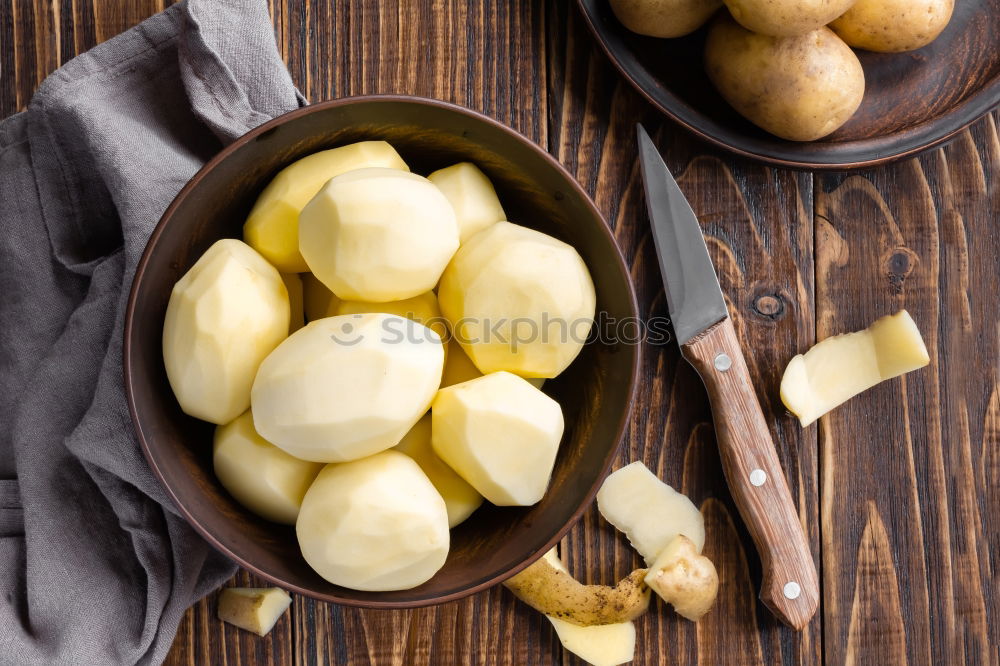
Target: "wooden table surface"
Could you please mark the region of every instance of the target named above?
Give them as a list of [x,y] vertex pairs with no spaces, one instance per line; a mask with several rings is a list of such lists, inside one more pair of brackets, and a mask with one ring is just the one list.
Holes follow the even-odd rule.
[[[708,535],[706,552],[716,563],[722,582],[717,608],[695,626],[660,605],[638,621],[637,664],[1000,664],[1000,610],[998,606],[1000,454],[1000,145],[996,111],[941,148],[885,168],[828,176],[773,169],[714,150],[658,114],[625,83],[596,47],[570,0],[273,0],[272,12],[279,46],[300,89],[310,101],[367,93],[406,93],[455,101],[505,122],[558,156],[593,196],[612,226],[632,270],[643,315],[667,314],[637,174],[634,123],[641,120],[654,134],[702,223],[820,572],[823,602],[817,618],[800,634],[780,626],[757,600],[760,566],[723,481],[703,388],[674,345],[645,348],[638,400],[616,467],[639,459],[702,506]],[[380,612],[343,608],[300,598],[264,640],[226,626],[216,619],[211,596],[186,614],[168,664],[572,664],[545,619],[498,588],[460,602],[412,611]],[[777,393],[786,361],[819,338],[857,329],[898,308],[908,308],[926,338],[931,366],[878,386],[804,430],[783,407]],[[23,108],[40,81],[61,63],[164,8],[165,0],[0,0],[0,117]],[[591,510],[563,543],[571,569],[589,582],[618,580],[638,562],[627,543]],[[241,572],[235,583],[254,582]]]

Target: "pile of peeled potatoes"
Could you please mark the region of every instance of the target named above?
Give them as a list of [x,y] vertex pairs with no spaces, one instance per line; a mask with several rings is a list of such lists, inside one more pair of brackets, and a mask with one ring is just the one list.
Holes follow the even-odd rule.
[[266,520],[294,526],[303,558],[320,576],[334,584],[365,591],[407,590],[428,581],[444,564],[450,549],[450,529],[467,520],[484,501],[500,506],[530,506],[540,501],[548,488],[564,429],[562,406],[539,388],[544,381],[560,374],[580,353],[594,320],[596,296],[589,270],[575,248],[545,233],[510,222],[491,182],[476,165],[464,161],[423,176],[414,173],[386,141],[364,141],[313,153],[283,168],[260,194],[243,228],[243,241],[228,237],[213,243],[172,288],[163,329],[163,357],[170,385],[184,413],[216,425],[212,461],[217,479],[238,502]]
[[728,11],[719,13],[709,26],[704,58],[707,75],[728,103],[742,115],[767,132],[788,140],[809,141],[824,137],[841,127],[858,109],[865,91],[864,71],[851,47],[879,52],[896,53],[918,49],[930,43],[944,30],[952,15],[955,0],[610,0],[615,15],[629,30],[644,35],[663,38],[678,38],[699,29],[724,3]]

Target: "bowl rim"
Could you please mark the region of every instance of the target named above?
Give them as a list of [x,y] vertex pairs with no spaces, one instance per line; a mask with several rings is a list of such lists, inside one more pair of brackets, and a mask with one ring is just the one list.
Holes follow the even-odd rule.
[[520,563],[476,584],[451,593],[419,600],[401,601],[363,600],[310,590],[264,571],[223,545],[187,508],[167,482],[152,453],[138,418],[133,379],[133,327],[140,283],[143,279],[153,250],[177,209],[208,173],[238,149],[266,132],[310,114],[334,108],[364,103],[405,103],[438,108],[461,114],[498,129],[539,156],[558,172],[582,199],[601,223],[599,227],[613,250],[613,257],[627,287],[628,307],[637,318],[639,310],[633,281],[622,251],[606,218],[576,178],[549,152],[516,130],[480,112],[444,100],[397,94],[378,94],[341,97],[305,106],[280,115],[249,131],[233,141],[203,165],[180,190],[161,216],[147,242],[133,276],[126,308],[123,332],[123,370],[125,391],[132,425],[144,455],[155,477],[183,518],[216,550],[255,575],[289,591],[319,600],[352,607],[378,609],[399,609],[423,607],[459,600],[495,586],[526,568],[553,547],[575,526],[592,503],[622,445],[633,411],[643,345],[636,345],[630,374],[626,406],[618,420],[615,439],[602,464],[601,471],[586,494],[583,502],[575,509],[567,522],[538,550],[531,553]]
[[[891,133],[871,138],[823,144],[815,142],[787,142],[790,146],[829,145],[827,149],[816,153],[814,160],[783,157],[764,147],[757,150],[739,145],[739,132],[731,132],[722,127],[721,136],[704,127],[705,122],[712,126],[717,124],[679,98],[667,88],[662,86],[658,95],[647,89],[640,81],[642,74],[639,67],[613,50],[586,0],[577,0],[576,4],[592,36],[615,68],[641,96],[662,113],[701,139],[721,149],[771,166],[810,171],[847,171],[884,165],[917,155],[947,142],[1000,105],[1000,75],[993,77],[989,82],[941,115]],[[845,159],[839,155],[850,147],[875,155],[867,159]]]

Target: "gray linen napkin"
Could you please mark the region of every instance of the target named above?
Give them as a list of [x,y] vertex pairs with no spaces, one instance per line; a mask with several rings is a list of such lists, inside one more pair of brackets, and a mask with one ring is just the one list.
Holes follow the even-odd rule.
[[276,49],[265,0],[187,0],[66,64],[42,83],[26,111],[0,122],[0,664],[89,664],[154,663],[164,659],[184,610],[232,574],[233,565],[206,545],[177,514],[146,464],[133,433],[121,381],[123,310],[136,263],[156,222],[178,190],[221,146],[270,118],[303,104]]

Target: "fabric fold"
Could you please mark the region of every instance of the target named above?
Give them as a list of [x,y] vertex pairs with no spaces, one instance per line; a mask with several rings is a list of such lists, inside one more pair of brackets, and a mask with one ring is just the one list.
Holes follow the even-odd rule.
[[0,479],[0,539],[7,537],[23,537],[23,514],[21,505],[19,485],[16,479]]
[[186,0],[65,64],[42,83],[26,111],[0,122],[0,405],[0,662],[20,664],[104,664],[159,663],[166,655],[184,610],[231,575],[235,566],[211,548],[178,515],[146,463],[133,432],[123,388],[122,347],[124,309],[136,264],[156,223],[179,189],[225,144],[270,118],[298,107],[302,102],[279,55],[265,0]]

